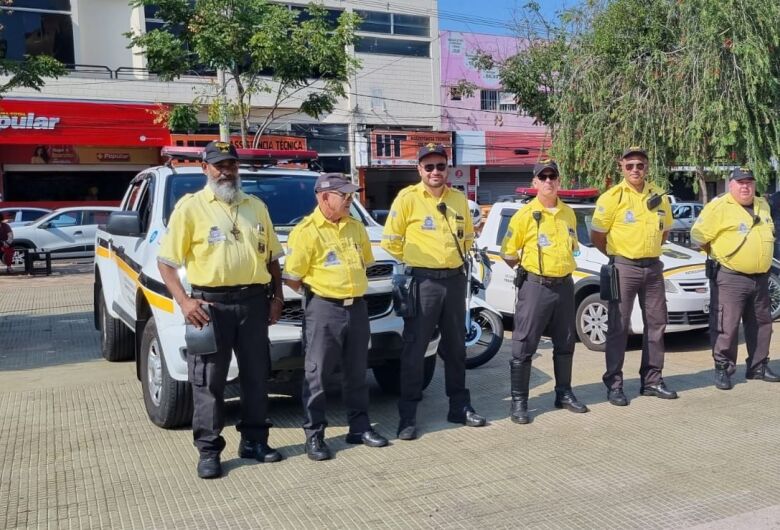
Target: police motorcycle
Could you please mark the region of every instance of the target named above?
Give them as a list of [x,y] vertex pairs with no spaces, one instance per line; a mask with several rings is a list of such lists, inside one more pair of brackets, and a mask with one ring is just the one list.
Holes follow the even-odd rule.
[[[466,256],[467,276],[466,305],[466,368],[470,369],[482,366],[493,358],[502,346],[504,330],[501,314],[485,301],[485,290],[491,279],[492,267],[486,249],[480,249],[473,243]],[[476,203],[469,201],[469,208],[471,212],[475,229],[482,224],[482,215],[481,211]]]

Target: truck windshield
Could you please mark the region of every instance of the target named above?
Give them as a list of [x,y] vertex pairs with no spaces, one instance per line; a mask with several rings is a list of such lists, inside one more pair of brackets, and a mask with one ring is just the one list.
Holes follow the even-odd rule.
[[[316,198],[314,192],[315,176],[264,173],[260,174],[252,174],[242,173],[241,178],[243,191],[261,199],[268,207],[272,222],[276,228],[289,230],[304,217],[312,212],[316,204]],[[166,224],[178,200],[186,194],[200,191],[206,184],[206,177],[202,174],[177,174],[169,177],[165,200],[164,217]],[[351,210],[351,215],[365,224],[366,220],[354,203]]]

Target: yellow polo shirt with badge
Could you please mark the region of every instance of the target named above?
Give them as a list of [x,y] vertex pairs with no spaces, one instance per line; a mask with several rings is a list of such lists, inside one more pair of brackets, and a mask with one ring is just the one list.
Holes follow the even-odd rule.
[[661,195],[665,190],[647,181],[641,193],[636,191],[624,180],[601,195],[597,201],[590,228],[595,232],[607,232],[607,254],[620,256],[630,259],[655,258],[660,256],[663,243],[663,234],[671,229],[673,221],[670,205],[666,196],[662,197],[661,204],[653,210],[648,209],[647,200],[654,193]]
[[[410,266],[437,269],[453,269],[461,267],[463,263],[453,237],[453,232],[463,253],[467,252],[474,238],[473,223],[465,195],[459,191],[446,187],[441,197],[437,198],[429,193],[421,182],[403,189],[393,202],[384,229],[381,247],[398,260]],[[447,205],[446,217],[436,209],[440,201]]]
[[[508,259],[520,259],[520,266],[528,272],[548,277],[563,277],[572,273],[577,268],[573,252],[579,249],[576,233],[576,216],[573,209],[559,199],[555,207],[551,209],[545,208],[536,197],[514,214],[510,221],[501,246],[501,254]],[[540,212],[541,216],[538,225],[533,216],[534,212]],[[539,250],[541,250],[541,270],[539,266],[540,260]]]
[[699,245],[710,243],[710,256],[722,265],[732,270],[746,274],[759,274],[767,272],[771,266],[774,247],[774,226],[769,206],[765,199],[758,197],[754,198],[752,215],[734,199],[729,192],[705,205],[691,230],[691,240]]
[[[211,189],[207,185],[202,191],[186,195],[177,203],[168,224],[166,233],[162,239],[157,260],[175,267],[185,266],[189,283],[194,286],[219,287],[269,283],[272,279],[267,265],[285,254],[273,227],[267,207],[261,200],[240,191],[237,203],[230,205],[217,199]],[[237,235],[232,234],[234,224],[239,231]]]
[[364,225],[350,216],[341,219],[338,223],[334,223],[325,218],[320,209],[316,207],[313,213],[306,217],[291,231],[288,240],[283,278],[304,282],[317,295],[328,298],[345,299],[363,296],[368,288],[366,267],[374,262],[374,258],[370,240]]

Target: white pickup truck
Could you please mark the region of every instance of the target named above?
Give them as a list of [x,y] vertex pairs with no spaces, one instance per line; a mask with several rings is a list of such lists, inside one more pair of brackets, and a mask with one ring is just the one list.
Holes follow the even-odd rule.
[[[196,192],[205,186],[206,178],[199,166],[174,166],[169,164],[144,170],[133,179],[121,203],[121,210],[112,214],[107,225],[96,232],[94,275],[94,322],[101,335],[101,347],[104,358],[110,361],[134,360],[148,415],[152,422],[164,428],[183,426],[191,422],[192,410],[191,388],[187,381],[186,346],[184,339],[185,320],[161,279],[157,264],[158,249],[173,208],[183,195]],[[356,201],[350,214],[365,224],[374,245],[375,263],[368,268],[369,286],[366,294],[371,330],[369,364],[380,387],[391,394],[398,391],[403,322],[392,310],[391,280],[395,261],[378,246],[382,229]],[[276,153],[260,150],[240,150],[242,190],[262,199],[268,207],[280,241],[285,245],[288,233],[297,222],[312,211],[316,203],[313,188],[318,174],[307,170],[278,168],[271,165],[282,156],[299,160],[306,157],[298,152]],[[299,294],[285,287],[285,304],[281,321],[269,329],[272,383],[298,384],[302,374],[301,324],[303,313]],[[426,356],[424,386],[431,381],[435,368],[438,341],[438,336],[431,341]],[[164,153],[180,160],[195,160],[199,158],[198,148],[165,148]],[[228,374],[228,381],[237,381],[238,367],[234,356]],[[183,268],[179,274],[187,290],[189,286]]]
[[[705,260],[703,255],[678,245],[665,243],[661,259],[663,263],[668,311],[667,333],[699,329],[707,329],[709,324],[709,284],[704,271]],[[577,268],[573,275],[575,284],[576,316],[576,331],[581,341],[591,350],[603,351],[605,347],[607,324],[607,303],[599,297],[599,270],[608,259],[590,243],[590,225],[595,207],[593,203],[571,203],[577,218],[577,236],[582,251],[576,259]],[[514,213],[524,206],[524,201],[495,203],[492,207],[477,242],[480,248],[486,247],[494,262],[492,280],[486,291],[486,301],[506,316],[514,315],[515,308],[514,273],[500,257],[500,248],[510,220]],[[643,331],[643,323],[639,304],[635,303],[631,319],[631,333],[640,335]]]

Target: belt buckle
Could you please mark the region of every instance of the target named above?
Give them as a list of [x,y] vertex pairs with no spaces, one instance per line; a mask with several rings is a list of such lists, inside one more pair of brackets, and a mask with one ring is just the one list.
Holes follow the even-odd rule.
[[346,307],[350,306],[353,304],[354,300],[354,298],[343,299],[343,306]]

